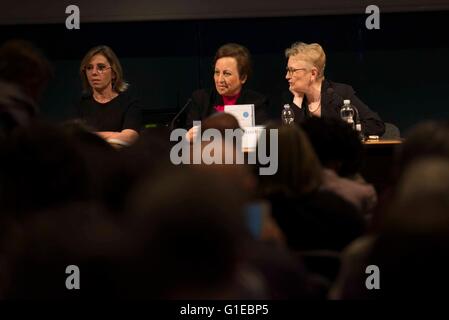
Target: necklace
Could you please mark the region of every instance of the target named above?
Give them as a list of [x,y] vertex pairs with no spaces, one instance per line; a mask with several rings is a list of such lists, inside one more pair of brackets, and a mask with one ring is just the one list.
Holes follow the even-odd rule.
[[103,103],[101,104],[107,103],[113,99],[118,95],[118,94],[114,92],[110,95],[106,95],[108,96],[102,95],[97,95],[97,97],[94,93],[93,98],[99,103]]
[[321,107],[321,102],[319,102],[318,106],[314,109],[316,110],[311,110],[309,106],[309,111],[310,113],[314,113],[320,109]]

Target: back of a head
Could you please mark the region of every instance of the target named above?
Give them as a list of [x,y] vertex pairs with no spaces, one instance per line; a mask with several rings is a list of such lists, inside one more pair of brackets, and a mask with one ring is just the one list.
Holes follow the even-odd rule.
[[420,158],[431,156],[443,157],[449,160],[449,121],[429,121],[421,123],[412,128],[406,135],[406,140],[401,146],[401,147],[397,162],[398,170],[397,174],[400,175],[402,171],[406,169],[409,164]]
[[217,113],[212,115],[205,119],[200,128],[204,131],[208,129],[217,129],[223,135],[225,134],[225,130],[227,129],[231,129],[233,130],[237,129],[241,129],[239,125],[238,121],[233,115],[226,113],[222,112],[224,113]]
[[204,171],[198,168],[183,167],[168,171],[137,189],[131,201],[132,211],[136,216],[139,233],[145,238],[145,261],[141,266],[146,275],[144,282],[149,284],[147,294],[154,298],[198,298],[205,299],[216,298],[225,293],[233,283],[242,248],[247,235],[244,225],[241,196],[236,188],[220,175],[215,175],[209,170]]
[[429,231],[429,232],[436,231],[441,228],[449,232],[449,161],[443,157],[428,157],[414,160],[405,170],[399,181],[393,200],[386,215],[384,224],[388,227],[407,228],[412,230]]
[[36,115],[38,111],[36,104],[27,96],[22,91],[19,87],[11,83],[0,80],[0,137],[9,135],[16,127],[28,125]]
[[[6,240],[2,247],[2,267],[0,271],[0,295],[2,299],[77,299],[82,298],[97,299],[101,297],[122,297],[122,291],[120,286],[127,283],[127,279],[124,266],[133,255],[134,246],[127,242],[133,238],[129,234],[125,235],[121,230],[100,208],[88,203],[82,203],[43,211],[39,215],[29,216],[20,223],[11,227],[6,235]],[[77,284],[76,278],[80,281],[80,290],[69,290],[66,283]],[[67,266],[77,266],[80,277],[76,277],[74,269],[67,273]]]
[[[272,123],[267,126],[266,131],[267,150],[270,150],[270,143],[278,143],[278,171],[273,175],[259,176],[259,189],[262,197],[273,193],[280,193],[291,196],[300,196],[316,190],[319,186],[321,182],[321,167],[318,159],[310,143],[302,129],[296,126],[281,125],[281,126]],[[278,141],[270,141],[270,130],[278,130]]]
[[378,265],[381,275],[381,290],[375,294],[369,294],[368,296],[392,299],[401,298],[439,298],[442,291],[446,291],[449,281],[447,273],[449,257],[449,162],[442,158],[428,158],[413,162],[404,173],[399,184],[399,188],[380,230],[380,234],[376,241],[370,253],[368,263]]
[[3,144],[0,153],[1,168],[0,173],[0,205],[3,210],[20,215],[73,201],[83,200],[90,197],[90,191],[89,176],[86,164],[76,143],[57,126],[37,122],[33,125],[15,130]]
[[311,143],[323,166],[333,169],[341,176],[351,176],[356,174],[359,170],[361,166],[363,147],[354,130],[340,119],[322,118],[312,117],[304,121],[301,126],[307,135]]
[[4,43],[0,49],[0,77],[4,80],[15,84],[21,87],[24,92],[32,99],[36,102],[40,99],[42,94],[53,74],[52,68],[49,62],[40,51],[29,42],[24,40],[11,40]]

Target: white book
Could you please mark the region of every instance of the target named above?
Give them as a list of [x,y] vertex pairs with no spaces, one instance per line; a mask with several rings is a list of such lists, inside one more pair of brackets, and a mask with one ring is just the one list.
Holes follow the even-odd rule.
[[254,127],[255,125],[255,119],[254,104],[248,104],[244,105],[228,105],[224,106],[224,112],[231,114],[237,119],[240,126],[240,127],[244,129],[248,127]]

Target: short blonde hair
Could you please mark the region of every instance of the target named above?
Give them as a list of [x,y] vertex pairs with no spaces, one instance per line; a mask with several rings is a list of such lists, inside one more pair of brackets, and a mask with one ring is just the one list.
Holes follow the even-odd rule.
[[301,59],[311,64],[318,69],[318,78],[324,78],[324,72],[326,61],[326,56],[324,51],[322,47],[317,43],[308,44],[301,42],[295,42],[291,47],[285,50],[285,54],[287,58],[294,56],[299,55]]
[[85,71],[86,66],[88,65],[93,56],[99,54],[104,56],[108,61],[111,66],[112,71],[115,73],[115,78],[112,82],[112,87],[115,92],[120,93],[126,91],[129,85],[128,83],[124,81],[122,67],[118,58],[111,48],[105,45],[101,45],[90,49],[84,57],[81,63],[80,68],[80,75],[83,83],[83,87],[86,92],[89,92],[91,89]]

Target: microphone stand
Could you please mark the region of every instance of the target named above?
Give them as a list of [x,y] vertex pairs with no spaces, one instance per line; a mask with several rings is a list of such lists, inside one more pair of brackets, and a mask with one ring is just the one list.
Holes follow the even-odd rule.
[[170,125],[170,131],[172,131],[174,129],[176,120],[180,117],[180,116],[190,104],[192,102],[192,98],[189,98],[187,102],[186,103],[175,116],[171,122]]

